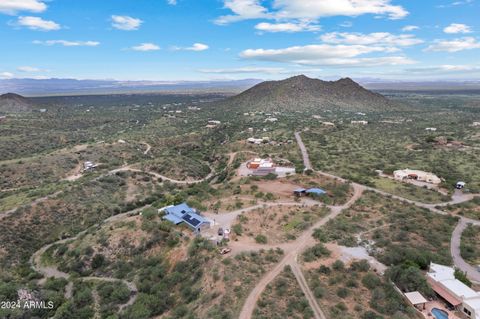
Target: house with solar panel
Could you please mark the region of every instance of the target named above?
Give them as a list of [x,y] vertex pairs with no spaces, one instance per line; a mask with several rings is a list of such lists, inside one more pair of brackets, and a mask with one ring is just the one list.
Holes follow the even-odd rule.
[[173,206],[168,206],[160,211],[164,211],[165,215],[164,214],[163,219],[167,220],[177,225],[184,223],[197,233],[200,233],[202,229],[211,228],[212,221],[198,214],[196,210],[190,207],[185,203],[177,205]]

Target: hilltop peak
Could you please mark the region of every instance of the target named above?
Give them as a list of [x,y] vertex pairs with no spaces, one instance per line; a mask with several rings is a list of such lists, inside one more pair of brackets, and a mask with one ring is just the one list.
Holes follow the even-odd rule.
[[390,110],[400,106],[379,94],[369,91],[348,77],[335,81],[325,81],[318,79],[308,77],[302,74],[285,79],[284,80],[263,82],[236,96],[226,100],[224,104],[234,108],[242,109],[242,111],[301,111],[321,109],[357,111],[379,111]]
[[13,93],[8,93],[0,95],[0,112],[10,113],[23,112],[30,111],[33,105],[30,100],[20,95]]

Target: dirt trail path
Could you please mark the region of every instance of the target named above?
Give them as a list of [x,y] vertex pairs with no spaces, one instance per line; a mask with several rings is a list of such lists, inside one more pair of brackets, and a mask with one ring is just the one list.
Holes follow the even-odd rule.
[[289,264],[304,294],[307,299],[314,314],[314,319],[327,319],[327,318],[319,306],[315,297],[310,289],[301,269],[300,268],[297,262],[294,262]]
[[[94,225],[72,237],[63,239],[46,245],[41,248],[32,255],[30,259],[30,264],[33,270],[41,274],[45,277],[37,283],[41,285],[44,284],[45,280],[50,277],[67,279],[69,282],[66,287],[64,294],[65,298],[68,299],[72,298],[73,283],[70,279],[70,275],[57,269],[56,267],[42,265],[41,260],[42,255],[51,247],[58,244],[63,244],[77,239],[82,235],[88,232],[92,227],[96,227],[106,223],[118,221],[133,214],[135,214],[146,208],[150,207],[152,205],[146,205],[131,211],[116,215],[106,219],[99,224]],[[135,302],[138,290],[135,284],[126,280],[109,277],[95,277],[92,276],[88,277],[81,277],[77,279],[91,281],[92,280],[110,282],[120,281],[127,285],[131,293],[129,300],[124,304],[120,305],[120,309],[122,310]]]
[[[94,180],[98,180],[104,177],[112,175],[118,172],[123,172],[127,171],[143,173],[151,175],[157,177],[175,184],[185,185],[194,184],[200,183],[206,181],[212,177],[215,172],[211,167],[211,172],[207,176],[203,178],[198,180],[182,181],[173,179],[157,173],[150,171],[146,171],[139,169],[133,168],[134,164],[126,165],[116,169],[107,172],[96,177]],[[58,191],[49,195],[36,199],[30,203],[15,207],[7,211],[0,212],[0,220],[14,213],[21,207],[31,205],[35,205],[45,201],[62,193],[62,191]]]
[[151,145],[146,142],[142,142],[139,144],[142,144],[146,146],[148,148],[142,153],[145,155],[146,155],[150,152],[152,148]]
[[128,165],[117,169],[115,169],[109,172],[108,175],[110,175],[114,174],[118,172],[122,172],[127,171],[143,173],[154,176],[163,180],[166,180],[172,183],[177,184],[181,184],[185,185],[192,184],[197,184],[205,181],[212,177],[214,173],[214,172],[211,168],[211,172],[205,177],[201,179],[195,180],[185,180],[187,181],[176,180],[152,171],[146,171],[139,169],[133,168],[132,166],[134,165]]

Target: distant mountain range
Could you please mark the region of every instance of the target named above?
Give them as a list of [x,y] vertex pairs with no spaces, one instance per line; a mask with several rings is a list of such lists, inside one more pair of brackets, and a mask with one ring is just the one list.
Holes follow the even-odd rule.
[[5,79],[0,81],[0,94],[10,92],[15,92],[19,94],[30,96],[63,95],[98,94],[133,93],[174,92],[189,92],[193,93],[204,92],[240,92],[262,81],[255,79],[250,79],[226,81],[180,81],[176,82],[158,81],[126,81],[104,80],[87,80],[65,79]]
[[0,95],[0,113],[9,113],[26,112],[31,111],[33,107],[33,103],[28,99],[20,95],[12,93],[8,93],[6,94]]
[[[229,80],[215,81],[127,81],[105,80],[92,80],[58,79],[53,78],[51,79],[6,79],[0,80],[0,94],[12,92],[28,96],[63,95],[98,94],[133,93],[174,92],[189,92],[193,93],[204,92],[223,92],[236,93],[241,92],[263,81],[259,79]],[[403,91],[435,90],[442,91],[480,90],[480,81],[399,81],[365,78],[355,80],[367,89],[376,90]]]
[[238,95],[226,99],[219,102],[217,106],[232,110],[237,110],[242,112],[257,111],[265,111],[269,112],[280,111],[291,111],[324,110],[369,111],[402,110],[404,106],[388,99],[380,94],[367,90],[349,78],[344,78],[337,81],[325,81],[309,78],[302,75],[279,81],[268,81],[260,83]]

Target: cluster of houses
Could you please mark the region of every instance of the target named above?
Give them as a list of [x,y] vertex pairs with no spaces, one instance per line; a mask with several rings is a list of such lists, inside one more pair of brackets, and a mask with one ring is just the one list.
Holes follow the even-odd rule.
[[259,138],[251,137],[247,139],[247,143],[252,144],[254,144],[258,145],[268,143],[270,142],[270,138],[269,137],[265,137]]
[[247,162],[246,166],[250,171],[251,169],[251,175],[256,176],[265,176],[272,173],[274,174],[276,170],[276,168],[275,164],[271,158],[265,159],[257,158],[255,158]]
[[221,121],[215,120],[209,120],[206,126],[208,128],[214,128],[218,127],[221,123]]
[[437,176],[435,174],[418,170],[405,169],[403,170],[398,170],[394,171],[394,178],[399,181],[411,180],[415,180],[432,184],[440,184],[442,180]]

